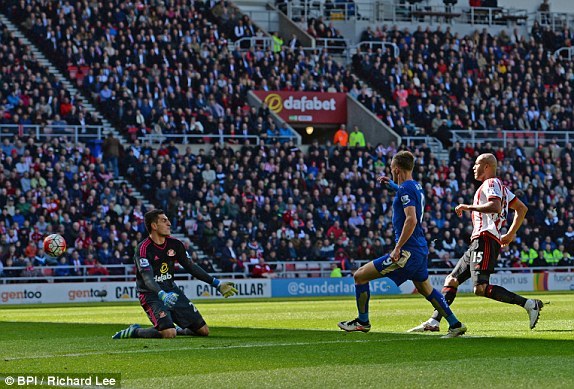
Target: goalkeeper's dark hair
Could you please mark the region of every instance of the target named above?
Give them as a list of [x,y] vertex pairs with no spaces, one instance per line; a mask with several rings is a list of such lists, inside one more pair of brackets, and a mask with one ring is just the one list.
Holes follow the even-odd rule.
[[165,214],[165,212],[161,209],[153,209],[155,210],[148,211],[144,216],[144,220],[146,229],[149,234],[151,234],[152,230],[151,225],[153,223],[157,223],[160,215]]

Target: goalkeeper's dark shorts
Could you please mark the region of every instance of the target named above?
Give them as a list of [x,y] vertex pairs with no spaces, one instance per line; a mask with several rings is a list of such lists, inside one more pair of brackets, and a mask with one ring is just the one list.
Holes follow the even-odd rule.
[[175,328],[174,323],[183,328],[188,328],[194,332],[207,324],[197,309],[189,299],[180,290],[174,290],[179,296],[175,306],[169,310],[156,293],[139,293],[139,299],[142,307],[155,328],[160,331],[171,328]]

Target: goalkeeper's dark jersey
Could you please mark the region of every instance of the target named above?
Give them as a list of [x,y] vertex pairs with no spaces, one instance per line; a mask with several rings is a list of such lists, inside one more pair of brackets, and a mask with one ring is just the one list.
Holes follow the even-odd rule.
[[[185,268],[191,265],[191,260],[182,242],[175,238],[167,237],[163,245],[159,246],[148,237],[138,245],[134,258],[137,268],[136,283],[138,292],[151,292],[158,293],[160,289],[167,291],[173,290],[176,286],[174,282],[174,273],[176,260]],[[151,281],[152,279],[160,287],[157,290]]]

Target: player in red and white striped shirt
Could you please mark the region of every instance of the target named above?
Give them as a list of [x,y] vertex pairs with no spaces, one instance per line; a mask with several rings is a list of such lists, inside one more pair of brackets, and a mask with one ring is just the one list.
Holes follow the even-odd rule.
[[[483,296],[506,303],[519,305],[526,309],[529,315],[531,330],[536,326],[543,304],[541,300],[527,299],[500,286],[490,284],[490,276],[494,271],[500,248],[512,242],[525,217],[528,209],[496,176],[497,160],[493,154],[481,154],[476,160],[473,168],[474,178],[483,183],[476,192],[472,204],[460,204],[454,210],[460,218],[464,211],[470,211],[473,224],[470,247],[459,260],[452,272],[447,277],[442,291],[449,306],[453,302],[456,296],[458,285],[471,278],[474,285],[474,293],[479,296]],[[409,332],[438,331],[441,317],[436,310],[431,318],[417,327],[412,328]],[[506,221],[509,208],[517,212],[507,234],[501,235],[501,229]]]

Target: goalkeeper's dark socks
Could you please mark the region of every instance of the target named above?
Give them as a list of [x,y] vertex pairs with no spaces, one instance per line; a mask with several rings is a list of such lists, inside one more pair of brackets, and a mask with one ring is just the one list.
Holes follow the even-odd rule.
[[191,336],[196,334],[191,330],[188,328],[182,328],[178,326],[177,328],[176,326],[177,335],[180,336]]
[[527,301],[527,299],[508,290],[502,287],[495,285],[488,285],[485,290],[485,297],[498,301],[510,304],[518,305],[524,307]]
[[356,294],[356,300],[358,312],[358,319],[363,323],[369,323],[369,311],[370,289],[368,282],[364,284],[355,284]]
[[137,338],[161,338],[161,335],[159,331],[153,327],[148,327],[150,328],[137,328],[134,332],[132,336],[132,337]]

